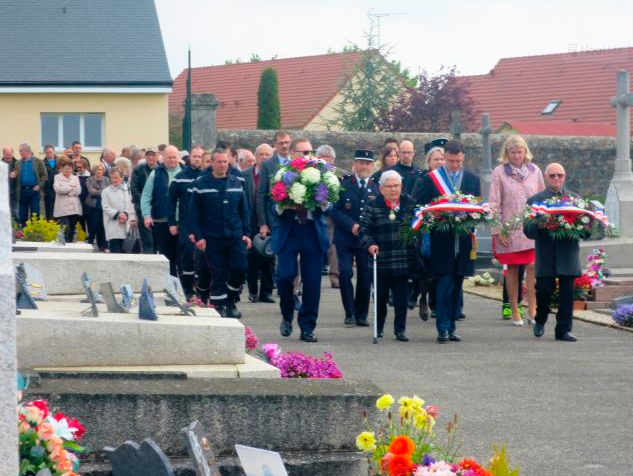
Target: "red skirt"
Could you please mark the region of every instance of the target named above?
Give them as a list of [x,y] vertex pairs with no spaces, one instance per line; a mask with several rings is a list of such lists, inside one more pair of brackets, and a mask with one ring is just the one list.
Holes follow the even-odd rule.
[[535,262],[535,249],[528,249],[515,252],[507,253],[501,253],[495,255],[499,262],[503,265],[526,265]]

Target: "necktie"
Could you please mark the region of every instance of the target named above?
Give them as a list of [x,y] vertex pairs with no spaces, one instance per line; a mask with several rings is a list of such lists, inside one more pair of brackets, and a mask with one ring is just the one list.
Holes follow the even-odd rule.
[[366,184],[364,179],[361,179],[360,182],[361,192],[364,192],[365,190]]
[[453,186],[455,186],[458,177],[458,173],[452,173],[451,176]]

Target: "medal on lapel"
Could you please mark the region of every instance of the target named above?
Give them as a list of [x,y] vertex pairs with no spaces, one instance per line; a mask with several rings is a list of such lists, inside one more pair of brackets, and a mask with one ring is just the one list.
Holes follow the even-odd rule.
[[395,220],[396,216],[396,212],[395,214],[394,210],[390,210],[389,214],[388,216],[390,220]]

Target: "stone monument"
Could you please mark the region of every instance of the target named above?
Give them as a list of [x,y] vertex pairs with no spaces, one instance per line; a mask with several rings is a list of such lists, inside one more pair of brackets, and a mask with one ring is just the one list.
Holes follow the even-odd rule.
[[192,144],[199,144],[203,145],[205,149],[212,149],[215,147],[217,138],[216,114],[216,110],[220,103],[214,94],[206,93],[197,93],[191,95],[191,109],[192,121],[191,130]]
[[113,476],[174,476],[174,472],[171,464],[159,446],[152,439],[147,438],[139,445],[132,441],[127,441],[117,448],[105,447],[104,450],[112,466],[112,472]]
[[480,173],[479,173],[481,181],[482,197],[487,200],[489,197],[489,193],[492,171],[492,155],[490,135],[492,131],[489,113],[485,112],[482,115],[482,124],[480,130],[482,141],[482,161]]
[[15,281],[13,264],[11,258],[12,227],[9,195],[8,166],[4,163],[0,163],[0,280],[3,284],[0,294],[0,432],[2,439],[0,446],[0,475],[18,475],[19,469],[18,432],[16,417],[17,391],[16,335],[15,302]]
[[459,110],[451,110],[451,117],[450,132],[453,137],[458,140],[461,140],[461,134],[464,132],[463,127],[461,120],[461,114]]
[[622,70],[617,73],[617,84],[616,95],[611,98],[610,104],[616,108],[617,126],[617,156],[615,160],[615,170],[607,192],[606,209],[610,222],[619,228],[621,236],[625,238],[633,238],[633,175],[630,154],[630,107],[633,103],[633,96],[630,92],[629,72]]

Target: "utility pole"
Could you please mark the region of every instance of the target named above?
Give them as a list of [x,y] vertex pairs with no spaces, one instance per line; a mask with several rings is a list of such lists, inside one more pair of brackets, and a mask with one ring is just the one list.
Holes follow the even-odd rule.
[[381,18],[386,17],[398,15],[405,15],[405,13],[374,13],[372,13],[371,9],[367,16],[370,21],[370,30],[368,36],[368,49],[380,49],[381,45],[380,40],[380,26]]

